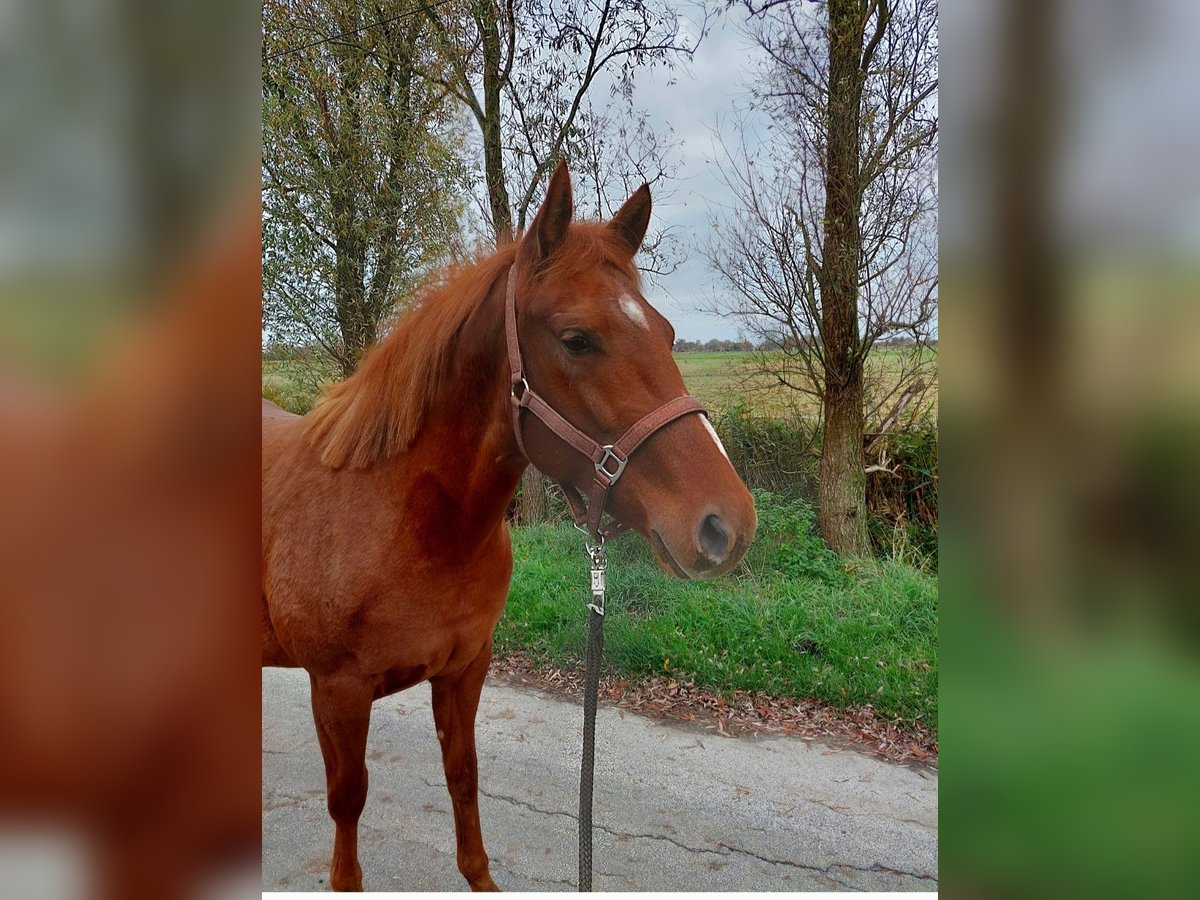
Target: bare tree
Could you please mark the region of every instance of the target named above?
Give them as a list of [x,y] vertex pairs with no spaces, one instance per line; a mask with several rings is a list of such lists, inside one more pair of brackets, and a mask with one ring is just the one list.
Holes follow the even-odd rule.
[[[819,479],[819,522],[823,537],[837,552],[868,554],[864,441],[869,421],[878,433],[921,410],[921,394],[932,382],[933,353],[928,348],[937,308],[936,222],[937,48],[936,0],[831,0],[824,4],[747,3],[750,32],[769,60],[750,93],[772,120],[772,138],[753,151],[743,142],[726,148],[725,179],[736,201],[729,217],[717,221],[707,256],[729,291],[714,302],[718,312],[735,316],[757,337],[771,340],[778,349],[758,355],[758,364],[776,382],[815,396],[824,418]],[[901,339],[902,346],[871,357],[878,343]]]
[[[672,6],[664,0],[452,0],[427,6],[425,15],[442,41],[448,68],[433,77],[463,104],[478,127],[480,170],[487,190],[483,213],[490,236],[498,245],[510,241],[535,212],[549,176],[560,158],[570,158],[582,215],[603,217],[644,182],[659,183],[669,174],[668,153],[672,146],[664,136],[655,134],[633,110],[633,76],[642,67],[670,64],[693,53],[703,33],[703,22],[689,36]],[[641,252],[644,270],[667,272],[678,262],[676,249],[661,231],[649,234]],[[521,517],[536,520],[545,516],[545,483],[532,467],[522,482]],[[606,102],[596,97],[608,88]]]
[[443,41],[450,66],[439,76],[441,85],[461,101],[478,127],[480,169],[488,194],[483,212],[494,241],[504,244],[526,225],[559,158],[570,159],[582,214],[600,217],[608,214],[643,182],[654,184],[670,175],[669,154],[675,145],[664,135],[654,133],[633,107],[634,77],[640,68],[673,64],[692,55],[704,32],[706,21],[684,25],[671,3],[640,0],[456,0],[428,7],[426,14]]
[[441,263],[458,242],[464,170],[447,92],[429,83],[428,72],[440,63],[419,0],[397,0],[365,7],[354,0],[269,0],[263,6],[263,246],[264,324],[276,337],[321,347],[345,376],[353,372],[364,350],[376,340],[399,300],[411,292],[429,269]]

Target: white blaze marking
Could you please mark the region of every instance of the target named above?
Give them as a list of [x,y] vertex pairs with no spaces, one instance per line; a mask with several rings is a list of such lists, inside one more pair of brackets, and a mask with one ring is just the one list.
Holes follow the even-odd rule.
[[716,431],[706,416],[701,415],[701,420],[704,426],[713,439],[721,453],[725,456],[728,461],[728,455]]
[[619,300],[619,306],[629,319],[635,323],[648,330],[649,326],[646,316],[641,307],[635,299],[628,294],[622,294]]

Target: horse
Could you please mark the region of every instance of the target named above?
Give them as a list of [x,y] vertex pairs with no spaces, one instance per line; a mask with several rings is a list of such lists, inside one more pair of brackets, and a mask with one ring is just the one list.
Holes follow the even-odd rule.
[[[575,221],[570,175],[562,162],[551,176],[543,205],[522,237],[433,281],[418,304],[365,357],[355,374],[330,388],[308,416],[295,416],[262,401],[262,664],[305,668],[310,676],[312,708],[327,779],[327,807],[336,827],[329,882],[334,890],[363,890],[356,831],[367,793],[366,744],[372,702],[428,679],[455,824],[458,868],[472,890],[495,890],[479,820],[474,722],[492,652],[492,634],[506,602],[514,562],[505,514],[526,467],[531,464],[575,493],[605,482],[599,503],[615,521],[646,536],[662,569],[681,578],[714,578],[737,565],[757,527],[754,503],[698,404],[690,398],[672,356],[673,328],[643,297],[635,261],[652,212],[649,185],[641,186],[608,222]],[[617,459],[613,443],[633,454]]]

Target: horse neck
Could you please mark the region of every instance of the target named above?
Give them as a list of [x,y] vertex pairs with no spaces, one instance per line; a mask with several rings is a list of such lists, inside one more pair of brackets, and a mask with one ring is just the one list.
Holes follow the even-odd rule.
[[510,393],[504,327],[504,281],[501,277],[463,325],[456,341],[453,377],[444,380],[445,387],[427,413],[426,421],[402,464],[406,470],[433,476],[445,490],[453,493],[456,507],[465,522],[489,526],[503,517],[527,463],[517,445],[513,431],[509,397]]

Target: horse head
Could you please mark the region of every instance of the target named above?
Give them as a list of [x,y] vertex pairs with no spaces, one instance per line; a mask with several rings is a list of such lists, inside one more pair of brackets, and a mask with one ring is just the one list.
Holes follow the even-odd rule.
[[[644,298],[634,258],[644,239],[652,208],[648,184],[637,190],[608,223],[574,222],[571,182],[565,164],[560,164],[551,178],[545,202],[518,246],[511,288],[525,384],[576,429],[600,445],[611,445],[647,415],[688,394],[672,353],[674,329]],[[741,558],[755,533],[756,517],[753,501],[705,415],[698,412],[678,416],[651,433],[629,457],[607,495],[606,509],[616,520],[646,537],[664,571],[685,578],[711,578],[729,571]],[[571,445],[536,415],[524,415],[516,424],[528,459],[542,472],[588,495],[597,475],[598,463]]]

